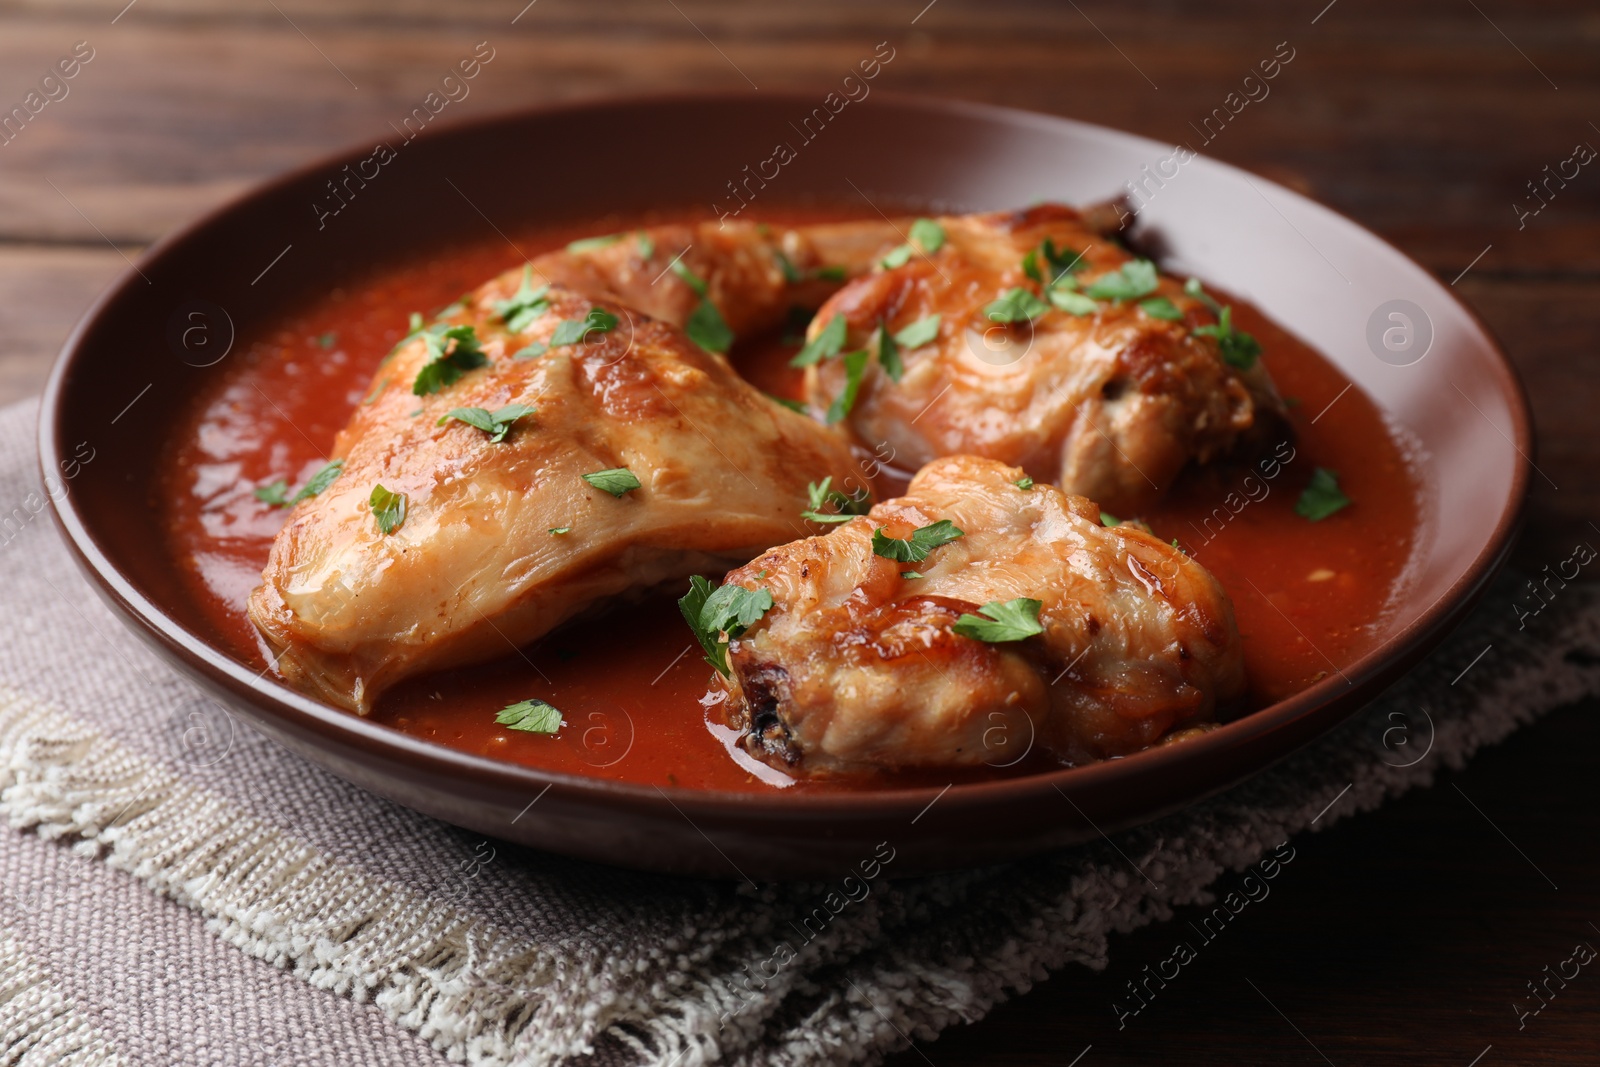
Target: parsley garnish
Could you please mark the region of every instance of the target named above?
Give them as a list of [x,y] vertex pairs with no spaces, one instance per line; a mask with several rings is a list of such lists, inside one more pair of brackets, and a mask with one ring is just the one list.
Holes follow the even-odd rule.
[[566,247],[567,251],[573,253],[582,253],[610,246],[622,240],[622,234],[613,234],[572,241]]
[[304,486],[291,497],[287,496],[288,484],[281,479],[253,491],[254,496],[265,503],[279,507],[291,507],[306,499],[316,496],[330,485],[341,474],[344,463],[344,459],[336,459],[327,463],[309,478]]
[[1134,259],[1116,270],[1101,276],[1086,287],[1085,291],[1092,299],[1129,300],[1139,298],[1155,291],[1158,286],[1157,273],[1153,262],[1143,259]]
[[672,262],[670,269],[698,295],[704,298],[707,294],[708,288],[706,281],[684,263],[680,258]]
[[543,342],[534,342],[514,353],[512,358],[516,361],[523,361],[544,355],[549,349],[549,345]]
[[369,497],[369,504],[380,531],[385,535],[390,535],[403,524],[406,517],[408,501],[407,494],[391,492],[380,484],[376,484]]
[[496,723],[517,731],[555,735],[563,723],[561,712],[547,702],[537,699],[529,699],[512,704],[501,710],[496,717]]
[[532,268],[529,262],[524,268],[520,287],[508,300],[494,302],[493,309],[505,324],[510,333],[521,333],[549,308],[548,284],[536,288],[532,287]]
[[553,527],[548,530],[549,534],[554,535],[563,535],[571,532],[571,526],[565,526],[563,527]]
[[[868,494],[865,488],[850,494],[831,488],[832,476],[828,476],[820,483],[808,483],[808,491],[810,508],[800,514],[802,518],[825,524],[843,523],[856,516],[866,514],[869,509]],[[823,512],[823,508],[831,505],[837,510],[833,513]]]
[[898,246],[882,258],[880,265],[885,269],[894,269],[904,265],[919,248],[926,255],[932,256],[943,247],[947,236],[942,225],[935,220],[920,218],[913,222],[908,235],[910,240],[906,243]]
[[1254,365],[1261,352],[1261,346],[1251,334],[1234,329],[1231,319],[1231,307],[1223,307],[1217,324],[1198,327],[1191,332],[1196,336],[1213,337],[1217,339],[1221,358],[1226,364],[1240,370],[1248,370]]
[[1048,311],[1050,306],[1030,291],[1019,287],[1014,287],[995,300],[984,307],[983,314],[992,321],[1002,323],[1013,323],[1023,321],[1030,321]]
[[730,674],[726,657],[727,645],[720,639],[724,633],[731,639],[738,637],[763,616],[775,604],[768,590],[752,590],[732,584],[715,588],[703,576],[691,576],[691,589],[678,602],[682,614],[706,655],[706,661],[725,677]]
[[584,474],[580,477],[592,486],[618,498],[629,492],[641,488],[641,483],[631,471],[624,467],[620,467]]
[[685,330],[690,339],[703,348],[716,353],[726,353],[735,337],[718,309],[708,296],[708,286],[705,280],[679,260],[672,263],[671,268],[700,298],[700,302],[686,321]]
[[1169,298],[1159,296],[1141,301],[1138,306],[1144,312],[1154,318],[1166,321],[1181,322],[1185,317],[1183,313]]
[[656,246],[653,239],[648,233],[640,231],[637,236],[637,251],[640,258],[647,261],[653,258]]
[[843,315],[835,315],[825,327],[812,340],[808,341],[790,361],[790,367],[806,367],[838,354],[844,345],[847,334],[847,324]]
[[900,346],[908,350],[918,348],[936,339],[940,331],[941,317],[938,313],[908,324],[893,335],[894,341]]
[[1061,276],[1053,285],[1046,289],[1046,296],[1052,306],[1064,312],[1077,316],[1086,316],[1099,311],[1099,305],[1092,299],[1080,292],[1076,291],[1077,282],[1071,274]]
[[[1042,285],[1048,286],[1056,284],[1060,279],[1086,266],[1083,262],[1083,253],[1066,248],[1057,249],[1051,238],[1045,238],[1040,247],[1029,251],[1021,262],[1024,274]],[[1045,271],[1041,270],[1039,261],[1042,254],[1049,276],[1045,277]]]
[[903,540],[886,535],[882,526],[875,530],[872,539],[873,554],[899,562],[919,563],[925,560],[932,550],[962,537],[964,533],[949,520],[945,519],[915,530],[909,539]]
[[1184,290],[1186,294],[1199,300],[1211,309],[1213,313],[1220,317],[1224,307],[1205,291],[1200,281],[1194,277],[1185,281]]
[[466,371],[486,366],[488,360],[479,343],[474,327],[470,325],[447,327],[440,324],[422,331],[420,335],[426,344],[431,359],[418,372],[412,387],[413,394],[420,396],[432,394],[457,381]]
[[333,347],[337,340],[337,334],[331,331],[324,333],[317,338],[318,345],[325,350]]
[[900,577],[905,580],[915,580],[924,578],[926,576],[914,570],[900,571]]
[[857,397],[870,353],[864,349],[845,354],[842,358],[846,376],[846,382],[843,391],[833,400],[826,414],[826,422],[830,425],[835,424],[842,420],[850,413]]
[[470,425],[490,435],[491,443],[498,443],[504,441],[515,421],[536,411],[534,407],[521,404],[510,404],[491,412],[483,408],[474,407],[453,409],[438,420],[439,426],[453,419]]
[[817,268],[811,272],[810,277],[821,280],[832,281],[843,281],[847,276],[847,269],[841,265],[830,265]]
[[1103,527],[1115,527],[1121,525],[1121,520],[1107,512],[1101,510],[1100,515],[1100,520]]
[[1295,506],[1296,514],[1313,522],[1321,521],[1353,503],[1339,488],[1336,471],[1317,467]]
[[787,284],[797,284],[803,280],[803,275],[788,256],[782,251],[778,249],[773,249],[773,255]]
[[559,323],[550,340],[549,347],[556,347],[583,343],[591,332],[607,332],[618,326],[619,318],[599,307],[592,307],[584,320],[564,320]]
[[1012,484],[1023,491],[1029,491],[1034,487],[1035,483],[1031,477],[1026,475]]
[[1007,602],[989,602],[979,609],[980,615],[962,614],[951,630],[958,635],[990,643],[1012,642],[1043,633],[1043,628],[1038,619],[1042,601],[1026,598],[1018,598]]
[[907,243],[898,246],[883,257],[880,261],[880,266],[887,270],[897,268],[906,264],[915,250],[911,244]]
[[929,255],[937,253],[944,245],[946,238],[946,232],[940,223],[932,219],[920,218],[913,222],[909,232],[910,239]]
[[278,479],[272,482],[255,488],[251,493],[255,498],[267,504],[277,507],[290,507],[287,496],[288,490],[288,483],[282,479]]
[[902,379],[904,372],[904,365],[900,357],[896,336],[890,334],[885,324],[880,322],[873,338],[879,362],[890,379],[897,383]]
[[1064,312],[1080,317],[1096,313],[1100,306],[1096,301],[1076,290],[1077,283],[1074,277],[1069,274],[1061,276],[1056,283],[1046,289],[1045,294],[1052,306]]

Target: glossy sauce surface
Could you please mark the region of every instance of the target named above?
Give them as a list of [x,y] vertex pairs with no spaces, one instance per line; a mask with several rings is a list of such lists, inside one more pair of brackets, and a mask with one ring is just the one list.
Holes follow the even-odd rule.
[[[1291,695],[1373,649],[1400,594],[1421,517],[1418,463],[1403,434],[1329,362],[1253,309],[1235,302],[1235,321],[1261,341],[1266,364],[1292,409],[1297,439],[1254,465],[1191,471],[1160,506],[1142,517],[1162,539],[1173,539],[1214,573],[1232,597],[1244,643],[1251,695],[1238,715]],[[255,338],[246,336],[174,430],[153,494],[177,567],[219,642],[257,669],[268,659],[243,608],[286,513],[256,500],[251,490],[280,478],[297,487],[322,465],[335,436],[367,394],[376,364],[405,333],[409,312],[435,310],[523,258],[504,240],[420,257],[337,290]],[[604,618],[560,629],[494,662],[411,679],[381,697],[375,720],[447,746],[542,768],[653,784],[729,790],[853,789],[1015,775],[1051,765],[1042,754],[996,753],[995,768],[796,782],[745,755],[699,704],[710,673],[669,595],[614,606]],[[799,340],[775,335],[740,343],[731,358],[755,386],[781,396],[799,396],[801,376],[786,365]],[[1353,505],[1318,523],[1296,516],[1294,505],[1315,467],[1334,469]],[[663,217],[600,220],[580,227],[514,235],[520,253],[533,256],[579,237],[697,216],[677,212]],[[554,737],[516,732],[494,724],[499,708],[535,696],[562,709],[565,725]],[[817,211],[768,216],[775,224],[852,218],[849,212]],[[894,495],[905,483],[884,476],[879,495]]]

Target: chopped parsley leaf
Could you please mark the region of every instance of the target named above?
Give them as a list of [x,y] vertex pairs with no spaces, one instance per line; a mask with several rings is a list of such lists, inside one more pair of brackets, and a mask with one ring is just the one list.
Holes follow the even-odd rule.
[[905,580],[916,580],[925,578],[926,576],[914,570],[900,571],[900,577]]
[[768,590],[751,590],[733,583],[715,589],[705,577],[691,576],[691,589],[678,602],[681,613],[705,653],[706,661],[725,677],[729,675],[726,644],[721,639],[725,633],[730,640],[739,636],[765,615],[775,602]]
[[778,249],[773,249],[773,255],[787,284],[793,284],[799,283],[805,278],[790,258],[782,251]]
[[846,376],[845,387],[830,405],[826,414],[826,422],[830,425],[835,424],[844,419],[851,411],[857,398],[863,376],[870,354],[867,350],[859,350],[845,354],[842,358]]
[[875,530],[872,539],[872,548],[875,555],[899,562],[919,563],[925,560],[932,550],[962,537],[964,533],[949,520],[945,519],[915,530],[910,539],[898,539],[886,535],[882,526]]
[[581,343],[585,342],[588,334],[592,332],[606,333],[618,326],[619,318],[599,307],[592,307],[584,320],[564,320],[559,323],[550,340],[549,347],[556,347]]
[[584,474],[580,477],[592,486],[618,498],[629,492],[640,488],[642,484],[630,470],[624,467],[620,467]]
[[885,324],[881,322],[873,337],[879,362],[890,379],[897,383],[902,379],[904,372],[904,365],[899,353],[899,348],[895,335],[890,334]]
[[904,266],[919,248],[926,255],[932,256],[943,247],[947,236],[942,225],[935,220],[920,218],[913,222],[908,234],[909,240],[893,249],[880,260],[881,267],[887,270]]
[[670,269],[698,295],[704,298],[707,294],[708,288],[706,281],[684,263],[681,258],[672,262]]
[[1223,305],[1205,291],[1200,281],[1194,277],[1185,281],[1184,290],[1186,294],[1199,300],[1211,309],[1213,313],[1220,317],[1223,310]]
[[[1039,247],[1028,252],[1022,261],[1022,268],[1026,276],[1043,285],[1053,285],[1063,278],[1087,265],[1083,261],[1084,254],[1068,248],[1057,249],[1052,239],[1046,237]],[[1040,262],[1041,254],[1046,268],[1041,269]]]
[[566,247],[567,251],[573,253],[582,253],[610,246],[622,240],[622,234],[613,234],[571,241]]
[[547,702],[537,699],[529,699],[512,704],[501,710],[496,717],[496,723],[517,731],[555,735],[563,724],[561,712]]
[[[843,523],[856,516],[866,514],[869,509],[868,494],[865,488],[848,494],[842,491],[831,488],[832,476],[828,476],[820,483],[808,483],[808,491],[810,507],[801,513],[801,517],[818,523],[829,524]],[[821,509],[833,505],[836,511],[829,513]]]
[[934,255],[945,245],[946,233],[941,223],[931,219],[919,218],[913,222],[909,232],[910,239],[921,248],[926,255]]
[[1116,270],[1103,275],[1087,286],[1085,291],[1092,299],[1129,300],[1145,296],[1155,291],[1158,286],[1157,273],[1153,262],[1143,259],[1134,259]]
[[1066,313],[1081,317],[1096,313],[1099,309],[1097,302],[1073,288],[1076,284],[1071,275],[1063,275],[1061,279],[1046,290],[1046,296],[1052,306]]
[[278,479],[272,482],[255,488],[251,493],[255,498],[267,504],[277,507],[288,507],[287,495],[288,489],[288,483],[282,479]]
[[909,243],[900,245],[893,249],[880,260],[880,266],[887,270],[901,267],[908,262],[915,250]]
[[1195,336],[1213,337],[1217,340],[1221,357],[1226,364],[1240,370],[1247,370],[1253,367],[1261,352],[1261,346],[1251,334],[1234,329],[1231,318],[1231,307],[1225,305],[1221,310],[1218,323],[1195,328],[1192,332]]
[[548,530],[549,534],[554,535],[563,535],[571,532],[571,526],[564,526],[562,527],[553,527]]
[[1035,483],[1031,477],[1026,475],[1012,484],[1023,491],[1029,491],[1034,487]]
[[509,299],[493,303],[493,310],[504,322],[508,331],[512,333],[521,333],[549,308],[548,285],[532,287],[532,263],[526,263],[524,268],[520,287]]
[[406,517],[408,500],[405,492],[393,493],[378,483],[373,489],[369,497],[369,504],[380,531],[386,536],[391,534],[402,525]]
[[419,396],[432,394],[457,381],[467,371],[485,366],[488,360],[480,345],[474,327],[470,325],[447,327],[440,325],[423,330],[421,334],[430,355],[430,360],[419,371],[413,383],[412,393]]
[[453,409],[439,420],[440,426],[449,420],[461,421],[489,435],[492,444],[504,441],[515,421],[527,415],[533,414],[536,409],[532,406],[520,404],[509,404],[493,412],[477,407]]
[[1311,479],[1295,505],[1296,514],[1313,522],[1321,521],[1353,503],[1341,490],[1338,484],[1336,471],[1319,467],[1314,469]]
[[326,332],[317,337],[317,342],[320,347],[326,350],[332,348],[337,341],[337,334],[333,332]]
[[830,265],[817,268],[811,272],[810,277],[821,280],[832,281],[843,281],[847,276],[847,269],[841,265]]
[[837,355],[841,350],[847,337],[847,324],[843,315],[835,315],[825,327],[790,360],[790,367],[806,367]]
[[513,354],[513,360],[520,361],[537,358],[549,351],[549,345],[543,342],[534,342]]
[[1138,306],[1142,311],[1154,318],[1166,321],[1181,322],[1185,317],[1183,313],[1169,298],[1158,296],[1141,301]]
[[344,464],[344,459],[335,459],[320,468],[290,500],[291,505],[315,496],[327,488],[341,474]]
[[989,602],[979,609],[980,615],[962,614],[951,630],[958,635],[990,643],[1012,642],[1043,633],[1043,628],[1038,619],[1042,601],[1028,598],[1018,598],[1007,602]]
[[641,231],[637,235],[637,252],[641,259],[647,261],[653,258],[655,251],[655,244],[653,239],[648,233]]
[[1100,515],[1100,520],[1103,527],[1115,527],[1121,525],[1121,520],[1107,512],[1101,510]]
[[1013,323],[1032,320],[1050,310],[1050,305],[1028,290],[1015,286],[997,299],[984,307],[983,314],[992,321],[1002,323]]
[[916,321],[904,327],[893,335],[894,342],[906,349],[915,349],[936,339],[939,333],[941,322],[941,315],[935,314]]
[[685,323],[685,331],[689,338],[702,348],[715,353],[726,354],[734,339],[734,335],[716,306],[708,297],[702,296],[700,301]]

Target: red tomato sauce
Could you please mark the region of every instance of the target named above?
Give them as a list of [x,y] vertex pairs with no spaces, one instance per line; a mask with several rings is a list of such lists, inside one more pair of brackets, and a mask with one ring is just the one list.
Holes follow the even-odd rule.
[[[1328,361],[1255,310],[1235,302],[1235,321],[1262,343],[1266,365],[1292,408],[1296,439],[1271,465],[1223,466],[1188,474],[1161,505],[1143,517],[1157,536],[1177,543],[1211,570],[1233,597],[1251,690],[1238,715],[1265,706],[1342,669],[1375,646],[1404,583],[1421,514],[1421,483],[1403,432]],[[297,487],[323,464],[335,436],[369,390],[376,365],[405,333],[410,311],[432,312],[520,261],[587,235],[701,217],[691,211],[644,218],[607,218],[579,227],[515,235],[516,247],[501,239],[424,256],[337,289],[240,346],[174,429],[153,493],[177,568],[218,642],[255,669],[271,659],[244,612],[286,511],[263,504],[251,491],[280,478]],[[1025,773],[1053,765],[1041,752],[1013,758],[998,744],[993,768],[793,781],[744,754],[700,704],[710,672],[670,596],[617,607],[600,620],[565,626],[502,660],[409,679],[380,697],[373,719],[445,746],[540,768],[652,784],[726,790],[835,790],[962,781]],[[737,345],[730,357],[758,389],[798,398],[801,374],[786,367],[799,342],[776,335]],[[1352,505],[1315,524],[1296,514],[1294,505],[1316,466],[1334,470]],[[514,731],[494,723],[501,707],[536,696],[562,709],[564,725],[555,737]],[[776,224],[849,220],[860,212],[818,209],[765,216]],[[905,484],[890,477],[879,488],[891,495]]]

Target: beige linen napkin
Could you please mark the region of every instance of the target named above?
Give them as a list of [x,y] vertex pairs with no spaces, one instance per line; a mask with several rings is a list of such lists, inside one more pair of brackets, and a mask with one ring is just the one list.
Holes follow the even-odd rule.
[[77,574],[38,503],[31,403],[0,411],[0,801],[11,828],[0,831],[0,1063],[258,1064],[635,1064],[867,1062],[968,1020],[1069,962],[1104,967],[1108,934],[1169,917],[1172,906],[1205,900],[1218,875],[1253,864],[1292,836],[1378,806],[1547,710],[1600,690],[1600,595],[1571,585],[1522,630],[1511,583],[1502,582],[1463,630],[1376,705],[1304,752],[1228,794],[1108,841],[998,868],[894,882],[892,855],[875,878],[841,895],[841,883],[754,887],[628,873],[525,850],[444,825],[364,793],[277,747],[173,674],[124,629]]

